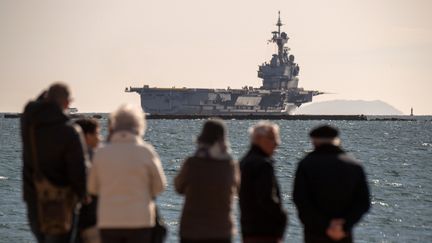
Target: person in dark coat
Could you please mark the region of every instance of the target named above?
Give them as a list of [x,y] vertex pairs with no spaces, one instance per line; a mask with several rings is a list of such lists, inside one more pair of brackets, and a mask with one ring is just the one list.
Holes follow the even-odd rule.
[[239,198],[241,217],[241,225],[243,242],[248,243],[267,243],[282,242],[283,236],[287,223],[287,215],[282,206],[281,194],[275,174],[274,169],[274,161],[272,156],[276,148],[280,143],[279,134],[279,127],[275,124],[267,122],[261,122],[250,129],[251,135],[251,147],[249,151],[240,162],[241,178],[241,184]]
[[[97,196],[88,195],[80,210],[78,224],[79,234],[77,237],[77,243],[101,243],[99,232],[96,226],[97,222]],[[99,123],[96,119],[90,118],[83,118],[75,121],[82,129],[87,147],[87,152],[89,156],[91,162],[93,157],[93,153],[99,144],[101,140],[100,135],[100,128]]]
[[299,217],[304,227],[304,238],[306,243],[310,243],[353,242],[352,230],[354,226],[369,209],[370,205],[369,191],[365,174],[361,165],[358,161],[348,155],[340,146],[340,141],[337,128],[325,125],[313,129],[310,134],[314,150],[299,162],[295,176],[293,195],[293,200],[297,208]]
[[197,149],[193,156],[187,158],[184,162],[179,172],[174,181],[176,191],[185,196],[185,201],[182,213],[180,225],[180,243],[228,243],[232,242],[232,238],[235,231],[235,225],[232,212],[234,197],[237,193],[240,181],[240,175],[237,162],[233,160],[229,152],[229,143],[226,137],[226,130],[225,125],[222,120],[212,119],[205,123],[202,131],[197,140]]
[[27,214],[31,230],[39,243],[46,242],[67,242],[71,236],[70,233],[62,235],[47,235],[42,233],[39,226],[37,208],[37,197],[33,178],[34,170],[34,161],[32,155],[33,147],[30,138],[31,127],[34,127],[34,132],[38,166],[42,174],[53,184],[59,186],[70,186],[79,199],[83,199],[86,194],[86,158],[84,153],[85,149],[80,128],[73,125],[68,116],[63,112],[68,108],[70,101],[70,94],[68,86],[59,82],[51,85],[48,91],[40,95],[35,101],[31,101],[26,105],[21,118],[21,131],[23,146],[23,198],[27,207]]

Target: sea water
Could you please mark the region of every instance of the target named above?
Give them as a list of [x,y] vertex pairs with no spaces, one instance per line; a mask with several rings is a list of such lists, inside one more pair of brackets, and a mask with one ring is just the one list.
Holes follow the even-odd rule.
[[[294,171],[299,160],[312,149],[308,137],[308,132],[315,126],[325,123],[334,125],[340,128],[343,148],[363,163],[371,190],[372,208],[355,228],[354,235],[356,242],[432,242],[432,116],[416,121],[275,121],[280,127],[282,143],[275,155],[276,162],[275,169],[281,187],[284,205],[289,214],[289,224],[286,231],[285,242],[302,242],[302,228],[292,201],[292,187]],[[168,181],[168,188],[157,200],[161,213],[169,226],[169,234],[167,242],[178,242],[179,220],[184,199],[173,190],[173,179],[180,167],[184,158],[194,152],[196,135],[200,132],[204,120],[149,120],[145,139],[152,144],[160,155]],[[35,242],[27,224],[25,207],[22,199],[21,160],[22,148],[20,134],[19,119],[10,119],[0,118],[0,242]],[[257,121],[229,120],[227,124],[233,157],[239,160],[249,148],[248,128]],[[102,133],[106,136],[106,114],[100,121],[102,125]],[[236,201],[235,210],[236,219],[238,224],[238,207]],[[234,241],[239,242],[238,234]]]

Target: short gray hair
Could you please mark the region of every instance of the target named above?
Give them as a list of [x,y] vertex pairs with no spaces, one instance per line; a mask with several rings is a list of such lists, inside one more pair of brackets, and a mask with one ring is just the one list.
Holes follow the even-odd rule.
[[267,136],[272,132],[274,132],[275,136],[278,136],[279,134],[279,130],[280,130],[278,125],[274,123],[267,121],[261,121],[249,128],[249,132],[251,139],[255,138],[257,136]]
[[125,104],[120,106],[117,110],[110,114],[110,122],[111,128],[113,132],[120,131],[128,131],[140,136],[143,136],[146,128],[145,114],[141,108],[137,106],[129,104]]

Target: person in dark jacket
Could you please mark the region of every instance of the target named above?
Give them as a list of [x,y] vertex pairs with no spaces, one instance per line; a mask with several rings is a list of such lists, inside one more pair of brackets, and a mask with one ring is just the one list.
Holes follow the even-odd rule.
[[[77,243],[101,243],[99,232],[96,226],[97,220],[96,214],[97,212],[97,196],[88,195],[80,210],[78,227],[79,231],[79,235],[77,237]],[[82,129],[85,140],[87,147],[87,152],[89,156],[91,163],[93,156],[93,152],[97,147],[101,141],[100,134],[100,128],[99,124],[97,120],[92,118],[83,118],[75,121]]]
[[232,205],[240,183],[240,175],[237,162],[233,160],[229,153],[229,146],[226,136],[226,129],[223,121],[216,119],[212,119],[207,121],[204,125],[203,129],[197,140],[197,149],[194,155],[186,159],[174,181],[176,191],[185,196],[185,203],[182,212],[180,227],[180,231],[181,243],[230,243],[235,230],[235,226],[232,213]]
[[276,148],[280,143],[279,134],[279,127],[275,124],[268,122],[261,122],[250,129],[252,143],[249,151],[240,162],[241,178],[241,184],[239,196],[241,215],[241,223],[243,242],[248,243],[267,243],[282,242],[283,236],[287,222],[287,215],[282,206],[281,194],[275,174],[274,169],[274,161],[272,156]]
[[293,200],[297,208],[299,217],[304,227],[304,239],[306,243],[310,243],[353,242],[352,228],[370,208],[370,203],[369,192],[365,174],[361,165],[358,161],[348,155],[340,146],[340,141],[337,128],[325,125],[313,129],[310,134],[314,150],[299,162],[295,176],[293,195]]
[[[70,233],[62,235],[47,235],[42,233],[39,226],[37,208],[37,199],[33,177],[34,175],[34,162],[32,152],[36,150],[38,167],[42,174],[53,184],[59,186],[70,186],[80,200],[86,195],[86,158],[84,152],[85,149],[80,128],[72,124],[68,117],[63,111],[68,108],[70,101],[70,94],[68,86],[59,82],[51,85],[48,91],[43,93],[34,101],[29,102],[25,107],[21,120],[21,131],[23,146],[23,198],[27,207],[27,214],[31,230],[39,243],[46,242],[67,242],[71,236]],[[32,146],[30,135],[32,127],[34,127],[34,138],[35,147]]]

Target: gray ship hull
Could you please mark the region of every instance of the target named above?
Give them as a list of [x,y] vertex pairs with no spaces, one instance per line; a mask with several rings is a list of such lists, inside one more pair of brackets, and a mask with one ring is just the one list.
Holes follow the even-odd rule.
[[144,88],[131,88],[126,89],[127,92],[136,92],[140,94],[142,107],[145,112],[150,114],[195,115],[252,115],[289,115],[293,114],[298,106],[303,103],[311,101],[315,91],[305,91],[297,89],[289,90],[278,90],[242,89],[232,90],[234,89],[224,89],[220,90],[210,89],[177,89],[173,88],[169,89],[142,87]]

